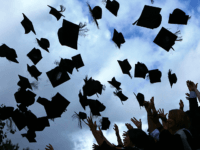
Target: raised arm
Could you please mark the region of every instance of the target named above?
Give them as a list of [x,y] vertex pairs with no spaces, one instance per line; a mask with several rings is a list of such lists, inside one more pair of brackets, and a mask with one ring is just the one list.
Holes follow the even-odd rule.
[[118,145],[120,145],[124,146],[120,137],[119,132],[118,126],[115,124],[113,129],[114,129],[117,137]]

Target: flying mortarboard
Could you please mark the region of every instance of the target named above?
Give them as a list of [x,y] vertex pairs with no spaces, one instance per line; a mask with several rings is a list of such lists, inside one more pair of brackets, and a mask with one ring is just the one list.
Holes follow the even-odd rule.
[[169,70],[168,75],[168,77],[171,87],[173,87],[171,86],[177,82],[177,78],[175,73],[171,74],[171,70]]
[[22,134],[21,133],[22,137],[26,137],[28,140],[28,141],[32,143],[33,142],[37,142],[35,139],[36,135],[34,130],[29,130],[28,129],[27,134]]
[[110,120],[109,122],[108,117],[102,117],[102,119],[100,121],[101,125],[99,126],[102,126],[101,130],[105,130],[109,129],[110,124]]
[[115,76],[114,78],[113,76],[112,81],[107,81],[118,90],[122,90],[121,89],[119,86],[122,84],[120,82],[116,81]]
[[137,96],[134,92],[134,96],[135,95],[138,102],[139,102],[140,108],[141,110],[141,106],[145,106],[143,105],[144,101],[144,95],[142,93],[138,93]]
[[151,83],[161,82],[161,79],[162,73],[157,69],[153,70],[150,70],[149,73],[149,78]]
[[60,4],[61,10],[62,11],[59,11],[52,7],[48,5],[47,6],[51,8],[50,12],[48,13],[51,14],[57,18],[58,21],[61,17],[61,16],[66,17],[60,13],[65,11],[65,8],[61,5]]
[[46,73],[51,83],[54,88],[63,83],[69,80],[70,80],[70,78],[68,74],[64,71],[62,71],[60,67],[55,67],[55,68],[47,72]]
[[64,45],[72,48],[77,50],[77,43],[78,39],[79,31],[80,26],[68,21],[64,19],[63,18],[63,23],[61,28],[59,29],[57,35],[58,33],[58,38],[61,45]]
[[79,124],[78,124],[80,128],[82,128],[81,121],[81,120],[85,122],[86,123],[84,120],[85,119],[87,119],[87,114],[83,112],[79,112],[79,113],[78,115],[75,111],[75,114],[71,117],[76,118],[80,119],[79,120]]
[[100,112],[99,109],[99,102],[98,104],[97,100],[94,100],[88,99],[88,103],[92,114],[94,116],[100,116],[102,115],[98,112]]
[[84,64],[82,58],[80,54],[73,56],[72,58],[75,68],[76,66],[77,72],[79,67],[80,68],[84,66]]
[[17,57],[16,51],[14,49],[10,48],[5,44],[4,43],[1,47],[0,45],[0,57],[5,57],[9,60],[14,62],[19,63],[16,59]]
[[44,49],[48,52],[49,52],[48,48],[50,47],[50,43],[49,43],[48,39],[44,38],[41,38],[39,41],[36,37],[38,43],[40,47]]
[[37,66],[32,65],[31,68],[27,63],[27,67],[28,71],[31,75],[33,77],[37,80],[38,80],[38,76],[39,76],[43,73],[39,71],[36,67]]
[[145,64],[138,62],[139,63],[135,64],[135,73],[134,77],[138,77],[146,79],[145,78],[146,74],[148,73],[148,69]]
[[43,58],[41,54],[41,51],[38,49],[33,48],[27,55],[31,60],[34,64],[35,65]]
[[16,84],[19,86],[24,89],[28,88],[31,89],[32,89],[31,85],[28,79],[22,76],[18,75],[20,79],[20,81]]
[[107,0],[106,7],[111,13],[117,17],[117,13],[119,9],[120,5],[119,4],[116,0],[113,0],[112,2],[109,0]]
[[33,130],[36,122],[37,120],[37,116],[34,114],[29,110],[30,111],[25,112],[26,122],[27,122],[27,126],[29,130]]
[[90,13],[97,26],[98,30],[99,28],[98,24],[97,19],[101,19],[102,17],[102,11],[101,7],[97,6],[95,6],[92,10],[89,4],[88,2],[87,4],[89,8]]
[[26,125],[25,114],[24,114],[17,109],[13,112],[12,117],[12,119],[15,124],[17,127],[20,132]]
[[78,94],[79,98],[79,103],[80,101],[81,105],[85,111],[85,107],[88,106],[87,96],[86,95],[82,95],[81,91],[79,91],[79,96]]
[[135,25],[135,24],[139,26],[148,28],[152,29],[156,28],[160,26],[162,20],[162,16],[160,14],[161,8],[157,7],[156,7],[145,5],[141,15],[139,19],[132,24]]
[[22,13],[24,18],[22,22],[21,23],[25,30],[25,34],[27,34],[31,31],[36,35],[32,22],[26,17],[24,13]]
[[45,127],[49,127],[50,125],[47,117],[39,117],[41,118],[37,118],[37,120],[35,124],[37,125],[34,126],[34,130],[37,131],[43,131]]
[[132,69],[130,68],[132,68],[127,59],[126,59],[122,61],[117,60],[119,61],[118,62],[122,70],[123,74],[128,74],[131,78],[132,80],[132,77],[129,71]]
[[164,49],[165,49],[168,53],[171,47],[173,50],[174,50],[172,46],[175,44],[175,41],[181,41],[183,39],[179,39],[177,40],[178,36],[176,36],[176,33],[179,33],[177,32],[174,34],[163,27],[162,28],[156,37],[153,42]]
[[190,19],[189,15],[186,15],[185,12],[184,12],[181,10],[177,8],[175,9],[174,10],[172,14],[170,14],[170,15],[168,23],[173,24],[178,24],[187,25],[188,18],[189,19]]
[[14,109],[14,107],[4,107],[0,109],[0,120],[5,120],[11,117],[13,113]]
[[66,71],[71,74],[72,74],[73,70],[75,67],[75,65],[73,61],[69,59],[63,59],[61,58],[59,66],[62,70]]
[[114,44],[118,44],[117,45],[120,49],[121,44],[125,43],[125,40],[122,33],[120,32],[119,34],[114,28],[114,32],[112,40],[116,43]]
[[[125,101],[129,98],[125,96],[122,92],[123,91],[115,91],[117,92],[113,92],[116,97],[117,95],[120,99],[122,101],[120,102]],[[123,103],[122,102],[122,104],[123,104]]]

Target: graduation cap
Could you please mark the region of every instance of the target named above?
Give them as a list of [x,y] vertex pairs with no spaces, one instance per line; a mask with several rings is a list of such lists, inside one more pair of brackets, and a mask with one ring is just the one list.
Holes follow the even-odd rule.
[[116,0],[113,0],[112,2],[109,0],[107,0],[106,7],[111,13],[117,17],[117,13],[119,9],[120,5],[119,4]]
[[35,65],[43,58],[41,54],[41,51],[38,49],[33,48],[27,55],[29,58],[30,60],[31,58],[31,60],[34,64]]
[[117,60],[119,61],[118,62],[122,70],[123,74],[128,74],[131,78],[132,80],[132,77],[129,71],[132,69],[130,68],[132,68],[127,59],[126,59],[122,61]]
[[17,109],[12,113],[11,119],[12,118],[13,121],[17,127],[20,132],[26,125],[26,121],[25,118],[26,120],[25,114],[24,114]]
[[0,120],[5,120],[11,117],[13,113],[14,107],[4,107],[0,109]]
[[29,110],[30,111],[26,111],[25,114],[25,116],[27,124],[27,126],[29,130],[33,130],[34,128],[34,126],[37,120],[37,116],[34,114]]
[[48,52],[49,52],[48,48],[50,47],[50,43],[49,43],[48,39],[44,38],[41,38],[40,40],[36,38],[38,43],[40,47],[44,49]]
[[16,84],[19,86],[24,89],[28,88],[31,89],[32,89],[31,85],[28,79],[22,76],[18,75],[20,79],[20,81]]
[[188,18],[189,19],[190,19],[189,15],[186,15],[185,12],[184,12],[181,10],[177,8],[175,9],[174,10],[172,14],[170,14],[170,15],[168,23],[173,24],[178,24],[187,25]]
[[9,60],[14,62],[19,63],[16,59],[17,57],[16,51],[14,49],[10,48],[5,44],[4,43],[1,47],[0,45],[0,57],[5,57]]
[[68,74],[59,67],[55,67],[55,68],[47,72],[46,73],[51,83],[54,88],[63,83],[69,80],[70,80],[70,78]]
[[24,13],[22,13],[24,18],[21,23],[25,30],[25,34],[27,34],[31,31],[36,35],[32,22],[26,17]]
[[139,102],[140,108],[141,110],[141,106],[145,106],[143,105],[144,101],[144,95],[142,93],[138,93],[137,95],[133,92],[136,97],[137,101]]
[[49,127],[50,125],[47,117],[39,117],[41,118],[37,118],[37,120],[35,124],[34,129],[36,131],[43,131],[45,127]]
[[89,8],[90,13],[97,26],[98,30],[99,28],[98,24],[97,19],[101,19],[102,17],[102,11],[101,7],[97,6],[96,6],[92,9],[89,4],[88,2],[87,4]]
[[39,76],[43,73],[39,71],[36,67],[37,66],[32,65],[31,68],[27,63],[27,67],[28,71],[31,75],[33,77],[37,80],[38,80],[38,76]]
[[61,17],[62,16],[63,16],[66,17],[60,13],[65,11],[65,8],[61,5],[60,4],[61,10],[62,11],[59,11],[52,7],[48,5],[47,6],[51,8],[50,12],[49,13],[56,17],[58,21]]
[[[125,96],[122,92],[123,91],[117,91],[116,89],[116,92],[113,92],[116,97],[117,95],[120,99],[122,101],[120,102],[125,101],[129,98]],[[123,104],[123,103],[122,102],[122,104]]]
[[125,40],[121,32],[119,34],[116,30],[115,28],[114,31],[114,32],[112,40],[116,43],[114,44],[118,44],[117,45],[120,49],[121,44],[125,43]]
[[63,18],[63,23],[61,28],[59,29],[57,35],[58,33],[58,38],[61,45],[69,46],[70,47],[77,50],[77,43],[78,39],[79,31],[80,26],[68,21],[64,19]]
[[115,76],[114,78],[113,76],[112,81],[107,81],[118,90],[122,90],[121,89],[119,86],[122,84],[120,82],[116,81]]
[[106,117],[102,117],[102,118],[99,122],[101,123],[100,127],[101,125],[101,130],[105,130],[109,129],[110,123],[110,121],[108,119],[110,118]]
[[94,100],[88,99],[88,103],[93,116],[100,116],[102,115],[98,112],[100,112],[99,109],[99,107],[102,105],[98,105],[100,104],[96,101],[98,100]]
[[78,97],[79,95],[79,101],[84,110],[85,110],[85,107],[88,106],[87,96],[83,95],[82,94],[80,89],[79,93]]
[[27,134],[22,134],[21,133],[22,137],[26,137],[28,140],[28,141],[32,143],[33,142],[37,142],[35,139],[36,135],[34,130],[29,130],[28,129]]
[[162,20],[162,16],[160,14],[161,8],[157,7],[156,7],[145,5],[141,15],[139,19],[132,24],[134,25],[136,24],[138,26],[144,27],[152,29],[157,28],[160,26]]
[[75,67],[75,65],[73,61],[69,59],[62,59],[61,57],[61,60],[59,64],[59,66],[62,70],[66,71],[71,74],[72,74],[73,70]]
[[177,78],[175,73],[171,74],[171,70],[169,70],[168,74],[168,78],[171,86],[171,88],[173,84],[177,82]]
[[78,115],[75,111],[75,114],[71,117],[76,118],[80,119],[79,120],[79,124],[78,124],[80,128],[82,128],[81,121],[81,120],[85,122],[86,123],[84,120],[85,119],[87,119],[87,114],[83,112],[79,112],[79,113]]
[[165,49],[168,53],[171,47],[173,50],[174,50],[172,46],[175,44],[175,41],[181,41],[183,39],[179,39],[177,40],[178,36],[175,34],[179,32],[179,31],[174,34],[163,27],[162,28],[156,37],[153,42],[164,49]]
[[73,56],[72,58],[75,68],[76,66],[77,72],[79,67],[80,68],[84,66],[84,64],[82,58],[80,54]]
[[161,79],[162,73],[157,69],[153,70],[150,70],[149,73],[149,78],[151,83],[161,82]]
[[138,62],[139,63],[135,64],[135,73],[134,77],[144,78],[144,80],[147,73],[148,73],[148,69],[145,64]]

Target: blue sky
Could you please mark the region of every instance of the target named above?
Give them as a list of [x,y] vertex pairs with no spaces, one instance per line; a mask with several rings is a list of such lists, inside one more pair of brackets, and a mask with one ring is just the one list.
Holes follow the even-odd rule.
[[[42,73],[40,77],[38,90],[32,90],[37,95],[35,99],[37,100],[39,96],[49,100],[58,92],[71,102],[66,112],[62,114],[61,118],[57,118],[53,121],[49,120],[50,126],[45,128],[42,132],[36,132],[36,138],[37,143],[29,143],[27,139],[22,137],[21,134],[26,133],[25,129],[18,131],[13,135],[8,133],[8,137],[15,144],[19,143],[20,150],[24,148],[29,147],[34,150],[43,149],[50,143],[54,149],[83,150],[92,150],[92,144],[96,142],[88,126],[82,123],[83,129],[78,128],[78,120],[72,120],[71,116],[76,112],[82,111],[89,115],[90,110],[87,106],[85,112],[79,102],[78,94],[84,83],[83,79],[87,76],[100,81],[106,88],[99,97],[95,95],[89,98],[97,99],[106,106],[105,111],[101,112],[101,117],[95,120],[97,121],[103,117],[108,117],[111,122],[109,130],[103,131],[106,138],[112,143],[117,144],[117,140],[114,129],[114,124],[118,125],[121,138],[123,131],[128,131],[124,123],[131,123],[134,128],[137,127],[129,120],[133,117],[142,121],[142,129],[147,133],[148,126],[145,108],[140,107],[133,93],[143,93],[146,101],[149,101],[153,95],[156,109],[163,108],[166,114],[172,109],[179,109],[180,98],[184,104],[184,111],[189,110],[189,104],[185,94],[189,92],[185,81],[190,80],[199,84],[198,68],[200,61],[200,46],[198,34],[200,34],[199,21],[199,14],[200,12],[199,1],[173,0],[165,0],[161,1],[157,0],[152,5],[150,0],[117,0],[120,4],[117,18],[107,10],[100,0],[92,0],[88,1],[92,7],[99,5],[102,9],[102,19],[98,20],[100,29],[98,30],[95,24],[91,22],[89,11],[85,0],[80,1],[76,0],[71,1],[67,0],[62,0],[58,3],[56,0],[48,1],[31,0],[27,2],[23,0],[14,1],[8,0],[1,3],[0,8],[1,13],[0,38],[1,44],[5,44],[11,48],[15,49],[18,56],[19,64],[13,62],[9,62],[6,58],[0,58],[0,65],[1,69],[0,80],[1,80],[0,95],[1,102],[7,106],[12,106],[17,109],[14,93],[18,90],[17,82],[19,81],[18,74],[27,78],[32,82],[36,80],[31,76],[27,70],[27,64],[32,67],[33,63],[26,55],[35,47],[41,50],[43,58],[36,66]],[[71,79],[63,84],[53,88],[45,73],[55,67],[54,60],[60,61],[60,57],[69,59],[77,54],[81,54],[85,66],[79,69],[79,73],[74,69],[73,74],[69,75]],[[63,18],[76,24],[80,22],[86,22],[89,30],[86,37],[79,36],[78,43],[78,51],[68,47],[60,45],[57,35],[57,31],[62,26]],[[122,73],[117,60],[123,60],[127,58],[132,67],[130,72],[133,77],[135,66],[138,61],[144,63],[149,70],[158,69],[162,72],[161,82],[157,83],[151,84],[149,80],[138,78],[131,79],[128,75]],[[145,4],[148,5],[162,8],[160,13],[162,16],[162,22],[160,26],[154,30],[132,25],[140,16]],[[174,33],[180,29],[183,42],[176,41],[173,47],[175,51],[171,50],[168,52],[152,42],[162,27],[164,27]],[[187,15],[192,16],[187,25],[168,24],[169,15],[176,8],[183,10]],[[120,99],[113,94],[114,90],[107,81],[110,81],[114,76],[121,84],[122,91],[129,99],[125,102],[121,103]],[[22,12],[32,21],[36,34],[32,33],[26,34],[24,29],[20,23],[23,19]],[[112,41],[114,28],[123,34],[126,42],[118,49]],[[59,5],[63,5],[66,9],[63,13],[65,18],[62,17],[59,21],[49,13],[50,9],[47,4],[59,10]],[[47,116],[43,106],[36,102],[32,106],[28,107],[37,117]],[[49,53],[39,47],[35,39],[46,38],[50,41]],[[171,87],[168,78],[168,72],[170,68],[176,75],[178,79],[176,84]]]

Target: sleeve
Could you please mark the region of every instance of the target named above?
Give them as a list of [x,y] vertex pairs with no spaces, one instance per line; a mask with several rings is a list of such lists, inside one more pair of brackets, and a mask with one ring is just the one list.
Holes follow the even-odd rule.
[[198,107],[197,99],[195,91],[190,91],[189,103],[190,109],[191,114],[194,115],[196,114]]
[[155,129],[154,131],[150,133],[151,138],[152,137],[158,141],[159,141],[159,135],[160,133],[158,129]]
[[98,147],[98,149],[96,150],[119,150],[114,147],[109,146],[106,142],[105,140],[102,145]]

